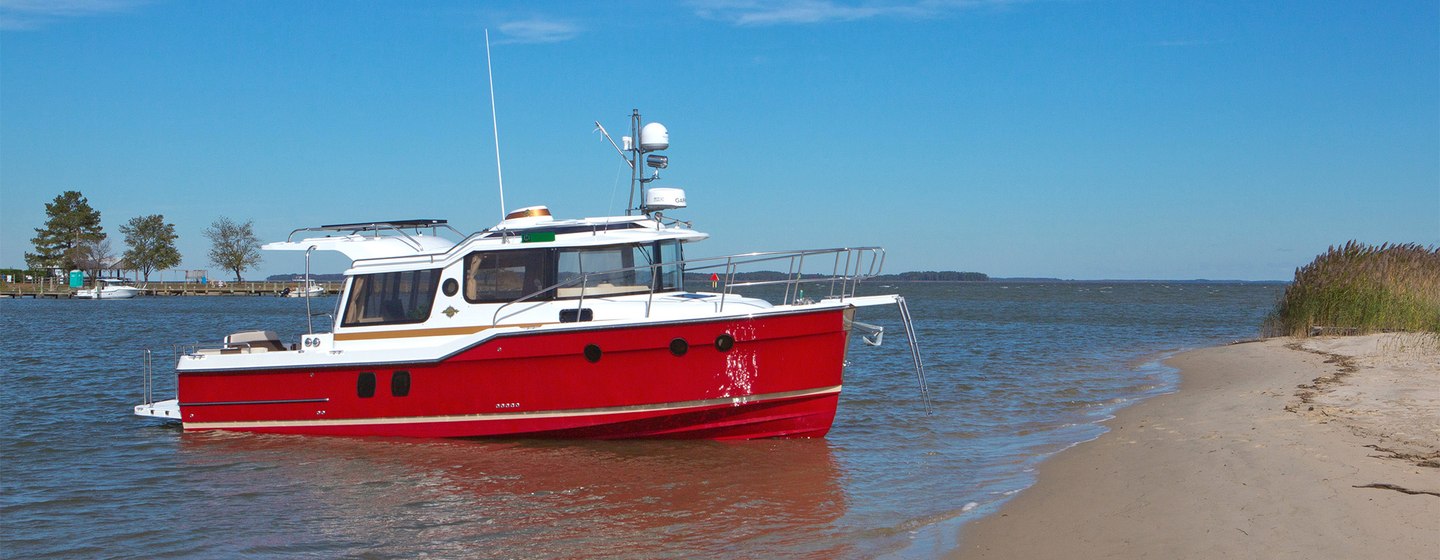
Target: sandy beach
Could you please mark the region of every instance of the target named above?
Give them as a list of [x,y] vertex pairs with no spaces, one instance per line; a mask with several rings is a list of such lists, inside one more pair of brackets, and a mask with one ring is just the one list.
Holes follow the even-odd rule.
[[1182,371],[1180,390],[1123,410],[1107,423],[1109,433],[1058,454],[1040,466],[1037,482],[991,516],[965,526],[955,558],[1267,558],[1345,558],[1430,559],[1440,557],[1440,340],[1410,333],[1362,336],[1267,340],[1186,352],[1167,362]]

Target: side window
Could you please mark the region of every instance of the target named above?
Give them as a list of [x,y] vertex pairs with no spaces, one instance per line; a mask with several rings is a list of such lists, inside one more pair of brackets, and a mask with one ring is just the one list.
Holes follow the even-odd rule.
[[[558,282],[572,281],[559,290],[559,298],[580,297],[582,290],[586,297],[648,292],[652,281],[652,270],[649,265],[654,264],[653,245],[641,245],[621,245],[561,250],[558,259]],[[588,275],[583,283],[575,280],[582,275]]]
[[[553,284],[552,252],[547,249],[527,249],[470,253],[465,260],[465,299],[472,303],[505,303],[533,294]],[[552,299],[554,294],[544,293],[532,297],[529,301]]]
[[367,326],[424,322],[429,319],[440,275],[441,269],[424,270],[374,274],[358,276],[353,280],[342,326]]

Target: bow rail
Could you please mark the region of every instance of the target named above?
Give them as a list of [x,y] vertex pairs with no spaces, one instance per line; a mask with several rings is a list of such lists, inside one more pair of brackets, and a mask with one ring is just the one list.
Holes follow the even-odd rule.
[[[654,294],[662,288],[662,270],[678,266],[680,274],[712,272],[718,283],[723,279],[723,287],[718,286],[721,297],[717,311],[723,312],[727,297],[738,288],[783,285],[785,290],[780,305],[804,304],[812,301],[804,296],[804,286],[815,286],[826,291],[822,299],[846,299],[855,297],[860,281],[881,274],[885,257],[884,249],[879,247],[857,247],[749,253],[654,263],[631,267],[581,273],[501,305],[492,315],[492,324],[500,325],[501,321],[523,311],[517,310],[501,315],[506,309],[549,293],[558,293],[561,289],[578,287],[580,293],[576,299],[576,309],[582,309],[585,297],[596,297],[595,286],[591,286],[591,280],[619,274],[648,271],[651,279],[648,287],[628,295],[647,293],[645,317],[649,317]],[[775,272],[781,278],[735,282],[736,275],[763,264],[785,263],[786,271],[754,271],[759,272]],[[807,272],[807,260],[812,269]]]

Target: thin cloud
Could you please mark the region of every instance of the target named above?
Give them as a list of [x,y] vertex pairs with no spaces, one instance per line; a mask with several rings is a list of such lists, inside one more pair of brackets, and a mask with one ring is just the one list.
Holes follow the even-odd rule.
[[875,0],[852,2],[829,0],[692,0],[688,3],[697,15],[704,18],[728,22],[738,26],[794,25],[852,21],[884,17],[915,19],[928,19],[967,9],[1012,4],[1022,0]]
[[563,42],[574,38],[580,34],[581,30],[580,26],[569,21],[553,20],[538,18],[533,18],[525,20],[514,21],[501,24],[498,28],[503,37],[496,43],[523,43],[530,44]]
[[148,0],[0,0],[0,30],[34,30],[61,19],[100,16],[125,12],[146,4]]
[[759,2],[743,0],[704,0],[691,3],[699,16],[724,21],[743,26],[758,26],[784,24],[805,24],[866,19],[884,14],[891,8],[887,7],[841,5],[827,0],[794,0],[778,2]]

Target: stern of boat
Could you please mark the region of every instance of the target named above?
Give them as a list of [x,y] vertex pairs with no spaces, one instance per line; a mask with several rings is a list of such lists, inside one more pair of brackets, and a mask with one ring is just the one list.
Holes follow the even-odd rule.
[[150,402],[134,406],[134,415],[144,417],[150,417],[168,420],[181,421],[178,399],[170,399],[157,402]]
[[172,421],[182,421],[178,397],[166,400],[156,401],[153,394],[154,387],[153,380],[153,352],[146,348],[143,355],[143,403],[133,407],[134,416],[157,418]]

